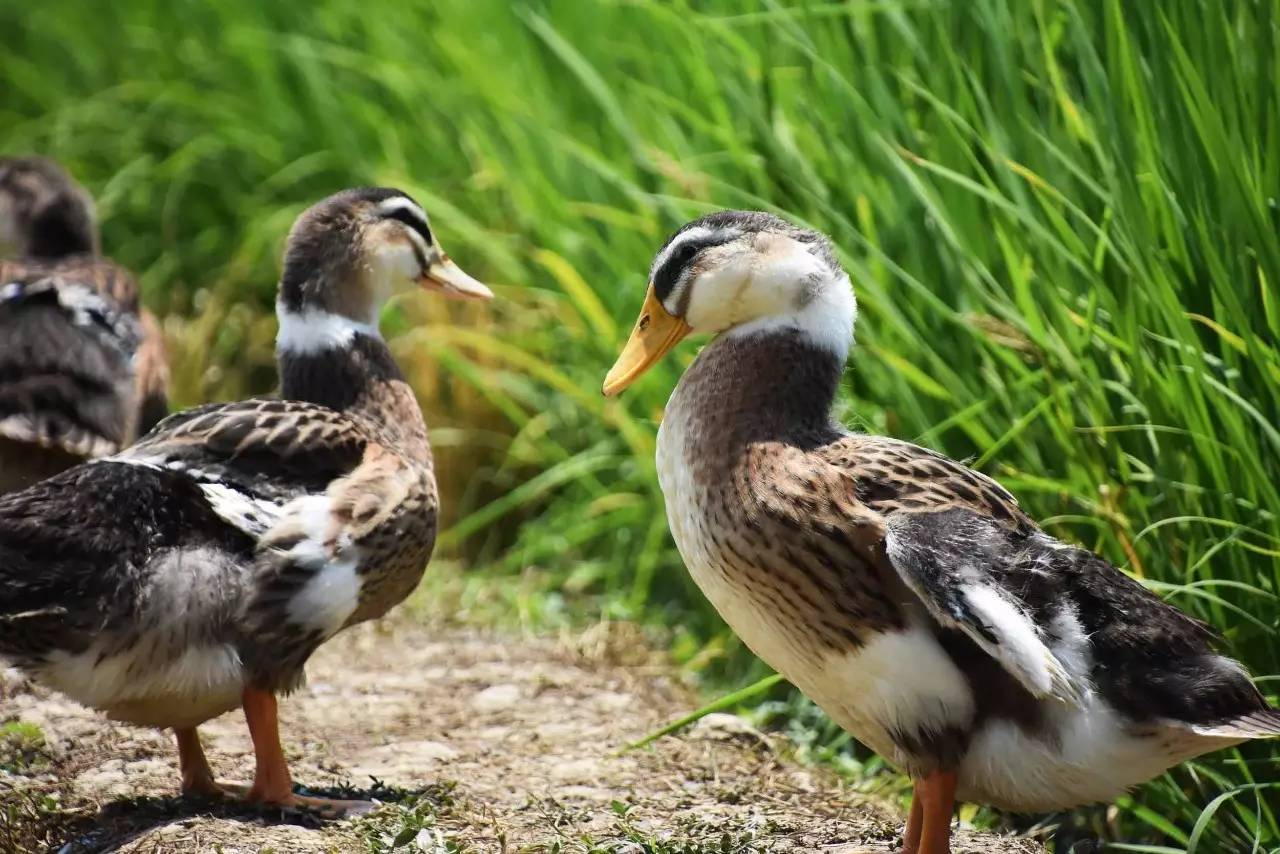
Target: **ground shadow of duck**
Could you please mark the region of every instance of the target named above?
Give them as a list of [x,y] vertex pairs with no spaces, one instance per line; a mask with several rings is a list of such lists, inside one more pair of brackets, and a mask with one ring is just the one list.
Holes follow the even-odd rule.
[[[262,826],[289,825],[314,830],[321,829],[334,821],[311,811],[254,805],[238,799],[175,795],[171,797],[142,796],[118,799],[104,803],[95,814],[78,819],[61,826],[52,836],[60,840],[48,849],[59,854],[110,854],[154,830],[196,819],[224,819]],[[443,802],[449,798],[451,784],[434,784],[413,788],[401,788],[373,778],[369,786],[295,787],[296,793],[316,797],[371,801],[380,804],[410,804],[424,801]]]

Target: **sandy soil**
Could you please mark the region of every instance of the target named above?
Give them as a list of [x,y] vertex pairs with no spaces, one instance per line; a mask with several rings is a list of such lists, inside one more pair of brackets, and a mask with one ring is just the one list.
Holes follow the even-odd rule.
[[[619,748],[696,706],[695,699],[659,665],[620,662],[608,644],[518,640],[461,629],[432,631],[402,619],[354,630],[323,648],[312,661],[308,686],[282,704],[283,733],[297,782],[311,791],[349,788],[389,803],[373,815],[352,821],[323,822],[309,815],[249,809],[239,804],[176,798],[176,759],[169,734],[115,725],[8,672],[0,680],[0,722],[17,719],[39,726],[46,745],[0,762],[0,850],[155,854],[196,851],[229,854],[414,851],[547,852],[824,852],[834,854],[896,851],[901,817],[879,804],[850,793],[831,775],[787,761],[785,744],[755,732],[738,719],[720,715],[648,749],[619,753]],[[248,781],[253,757],[241,716],[231,713],[200,728],[219,779]],[[1025,854],[1043,850],[1029,841],[960,832],[956,854]]]

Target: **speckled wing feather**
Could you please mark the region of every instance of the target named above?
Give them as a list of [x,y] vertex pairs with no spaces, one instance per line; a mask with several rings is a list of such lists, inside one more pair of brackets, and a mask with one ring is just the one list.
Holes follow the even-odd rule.
[[851,475],[858,499],[877,513],[885,514],[898,510],[911,511],[922,510],[935,511],[953,507],[967,508],[1012,528],[1026,527],[1032,523],[1021,511],[1014,496],[992,479],[937,452],[895,439],[855,434],[824,445],[817,453],[821,458]]
[[[988,543],[978,533],[1001,539],[1006,529],[1017,530],[1030,526],[1009,493],[988,478],[932,451],[891,439],[854,435],[824,445],[818,455],[832,466],[825,473],[828,479],[844,479],[858,506],[855,514],[834,504],[835,511],[849,518],[845,525],[864,529],[867,512],[879,520],[880,541],[873,550],[889,571],[895,573],[941,627],[959,629],[1010,672],[1035,698],[1050,696],[1069,703],[1079,704],[1082,688],[1043,641],[1025,609],[991,574],[994,563]],[[961,519],[985,519],[984,527],[960,524]]]
[[136,282],[126,270],[104,260],[77,258],[55,263],[0,261],[0,434],[14,440],[61,450],[78,457],[93,457],[112,452],[132,438],[137,420],[135,407],[134,360],[144,336],[138,320]]
[[[334,479],[346,475],[359,464],[371,439],[369,429],[349,416],[315,404],[271,398],[253,398],[241,402],[198,406],[167,417],[150,433],[116,458],[122,461],[143,463],[183,473],[200,483],[223,487],[261,501],[280,504],[300,495],[322,493]],[[260,526],[250,532],[259,535],[267,528]]]
[[895,512],[889,518],[884,547],[890,563],[942,627],[961,629],[983,651],[997,660],[1036,698],[1050,697],[1078,707],[1087,688],[1087,674],[1072,674],[1050,647],[1049,624],[1039,625],[1020,591],[1013,588],[1005,566],[1008,531],[968,510],[953,509],[933,512]]

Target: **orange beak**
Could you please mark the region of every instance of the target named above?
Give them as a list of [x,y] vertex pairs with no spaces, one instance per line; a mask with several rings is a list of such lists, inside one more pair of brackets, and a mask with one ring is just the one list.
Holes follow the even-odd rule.
[[652,283],[650,282],[640,315],[632,332],[620,355],[604,380],[603,393],[607,396],[615,396],[630,385],[690,333],[691,327],[683,320],[669,313],[657,297]]

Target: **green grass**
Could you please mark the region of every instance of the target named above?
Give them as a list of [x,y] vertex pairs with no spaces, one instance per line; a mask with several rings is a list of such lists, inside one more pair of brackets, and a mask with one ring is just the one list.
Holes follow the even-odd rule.
[[[763,675],[692,588],[668,537],[652,459],[656,419],[693,347],[688,345],[618,402],[603,401],[597,388],[639,305],[649,257],[666,234],[689,217],[717,207],[766,207],[826,231],[837,241],[861,299],[859,339],[840,404],[843,417],[858,428],[910,438],[974,463],[1009,486],[1052,533],[1096,549],[1225,632],[1228,647],[1273,689],[1280,670],[1280,519],[1280,212],[1280,65],[1275,1],[861,0],[792,4],[463,0],[290,4],[158,2],[20,4],[0,5],[7,50],[0,54],[0,150],[41,150],[65,160],[101,199],[106,247],[142,273],[149,302],[169,312],[181,403],[238,395],[272,386],[270,301],[284,232],[302,205],[346,184],[389,181],[425,202],[449,251],[503,297],[491,314],[443,315],[439,306],[409,299],[387,319],[434,425],[450,512],[444,552],[475,565],[474,598],[497,591],[523,621],[547,623],[585,611],[663,627],[677,657],[717,686],[739,686]],[[1141,789],[1102,830],[1133,844],[1203,852],[1260,850],[1280,845],[1275,745],[1207,756]]]

